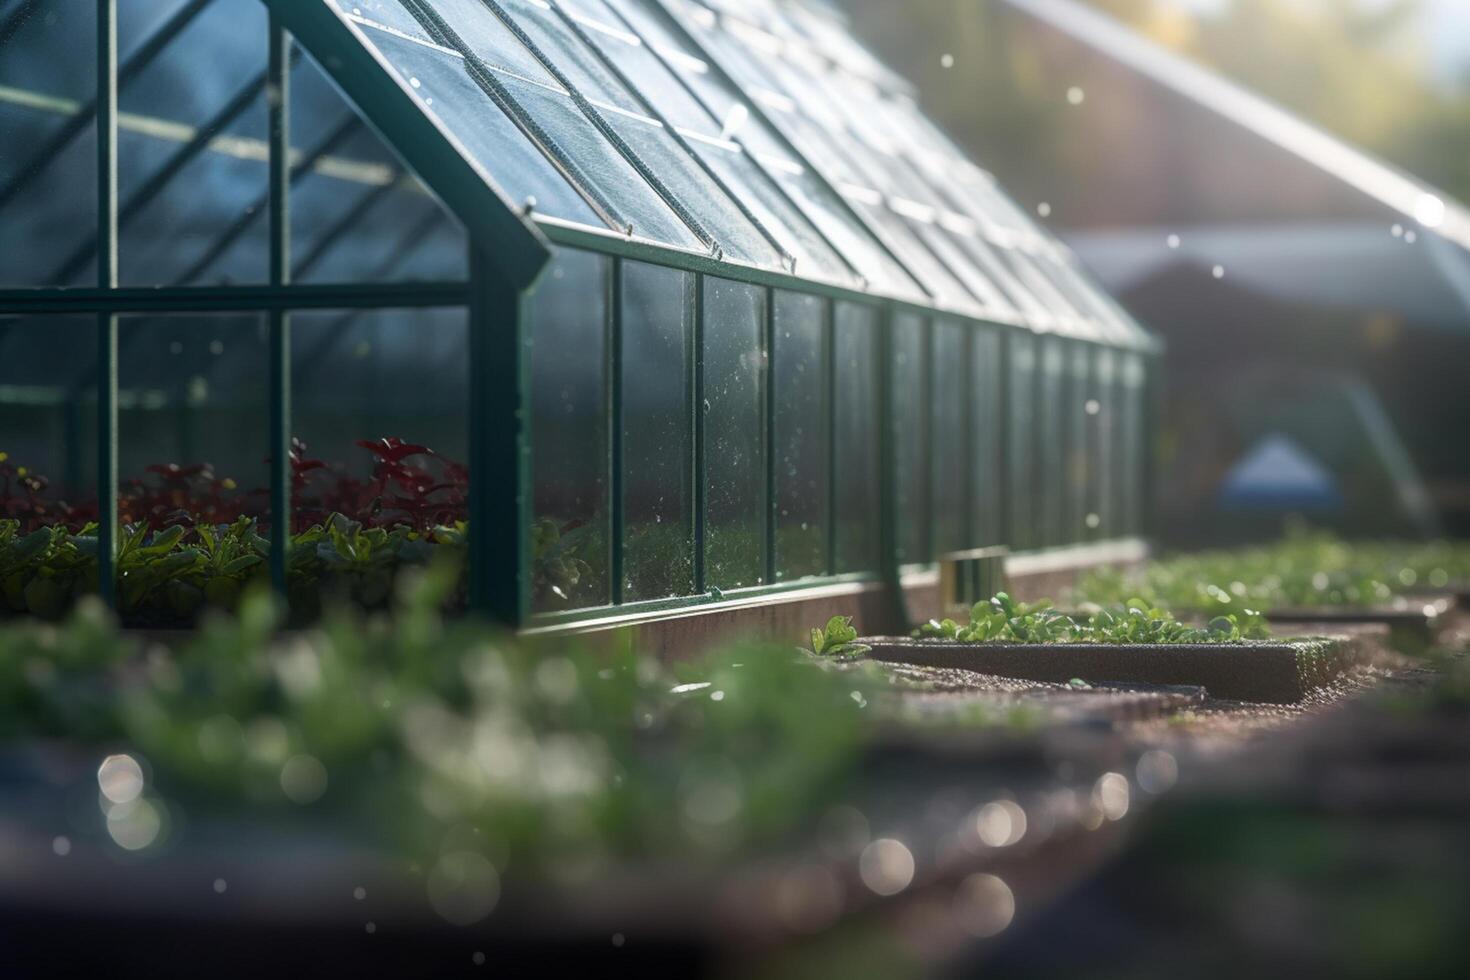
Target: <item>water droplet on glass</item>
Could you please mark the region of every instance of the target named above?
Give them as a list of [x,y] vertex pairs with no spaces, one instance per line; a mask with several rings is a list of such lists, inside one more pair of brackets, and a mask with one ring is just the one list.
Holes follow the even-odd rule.
[[1177,234],[1170,234],[1166,240],[1167,247],[1173,250],[1176,250],[1182,246],[1182,238]]
[[124,754],[107,756],[100,765],[97,774],[99,788],[103,796],[112,803],[119,804],[131,803],[141,795],[144,787],[144,777],[141,767],[132,757]]
[[354,889],[353,894],[354,899],[360,901],[364,900],[366,897],[366,888],[359,886]]
[[956,890],[953,908],[955,919],[962,928],[977,938],[992,938],[1005,930],[1014,918],[1015,900],[1013,892],[1005,882],[995,875],[979,873],[967,877]]
[[1052,206],[1047,202],[1043,201],[1038,204],[1037,209],[1038,215],[1043,218],[1046,218],[1050,216],[1052,212]]
[[430,904],[439,915],[454,925],[467,926],[489,917],[500,897],[500,880],[495,868],[486,858],[474,852],[458,851],[442,856],[428,875],[427,888]]
[[224,894],[226,891],[228,886],[226,880],[222,878],[216,878],[213,883],[213,889],[216,894]]
[[1224,278],[1226,271],[1222,265],[1217,265],[1213,267],[1212,272],[1213,277],[1218,280]]
[[721,140],[729,140],[739,132],[746,124],[751,116],[748,107],[742,103],[737,102],[732,105],[728,111],[722,126],[721,135]]
[[1066,96],[1068,103],[1074,106],[1081,105],[1085,100],[1085,92],[1080,86],[1073,86],[1068,89]]
[[1130,805],[1130,787],[1127,778],[1120,773],[1110,772],[1099,778],[1093,789],[1092,799],[1095,806],[1107,820],[1114,821],[1121,820],[1128,812]]
[[954,67],[955,59],[953,55],[948,53],[946,53],[941,56],[941,66],[945,69],[950,69]]
[[1391,228],[1391,235],[1396,238],[1402,238],[1405,230],[1402,224],[1395,223]]
[[862,881],[874,893],[881,896],[891,896],[900,893],[912,883],[915,872],[915,861],[909,848],[898,840],[888,838],[877,840],[865,847],[859,859],[859,870]]
[[52,849],[54,854],[60,857],[66,857],[71,851],[72,845],[69,839],[65,836],[56,836],[52,842]]
[[486,961],[486,954],[481,951],[477,951],[472,954],[472,963],[477,966],[483,966]]
[[1178,762],[1171,753],[1161,750],[1150,750],[1142,755],[1137,764],[1136,771],[1138,784],[1146,793],[1159,794],[1165,792],[1174,786],[1178,777]]
[[315,802],[325,793],[328,783],[328,774],[324,765],[312,755],[301,754],[292,757],[281,767],[280,784],[287,798],[299,805],[305,805]]

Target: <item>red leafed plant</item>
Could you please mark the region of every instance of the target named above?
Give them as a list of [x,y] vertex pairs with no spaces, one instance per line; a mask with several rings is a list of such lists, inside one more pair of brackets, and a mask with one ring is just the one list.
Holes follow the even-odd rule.
[[[356,443],[375,457],[370,477],[365,479],[348,474],[345,469],[308,456],[306,444],[295,438],[290,452],[295,531],[323,523],[335,512],[345,515],[368,527],[408,527],[421,531],[462,521],[467,517],[468,467],[427,447],[390,437]],[[262,487],[242,492],[233,479],[218,477],[210,464],[170,464],[148,465],[143,476],[125,481],[119,486],[119,516],[122,524],[147,522],[156,530],[175,525],[227,525],[244,516],[269,520],[269,492]],[[75,530],[97,519],[96,503],[76,505],[52,497],[47,479],[9,461],[5,454],[0,452],[0,518],[17,519],[26,531],[42,526],[64,526]]]
[[74,530],[97,518],[95,505],[75,505],[49,495],[50,483],[47,477],[10,461],[6,453],[0,452],[0,518],[19,521],[22,532],[28,532],[42,526],[63,526]]
[[420,531],[464,520],[467,514],[469,473],[467,467],[428,448],[393,437],[359,441],[356,445],[371,452],[375,459],[370,479],[360,480],[306,455],[306,445],[294,439],[292,457],[293,479],[296,489],[295,519],[301,527],[321,522],[333,513],[344,513],[370,527],[408,526]]

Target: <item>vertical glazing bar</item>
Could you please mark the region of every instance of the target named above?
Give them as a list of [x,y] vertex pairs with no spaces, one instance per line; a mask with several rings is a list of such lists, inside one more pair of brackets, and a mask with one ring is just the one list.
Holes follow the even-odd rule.
[[623,368],[623,262],[615,256],[610,263],[609,299],[610,332],[608,343],[608,428],[609,474],[608,486],[610,602],[614,605],[622,605],[624,590],[624,479],[623,456],[624,435]]
[[708,588],[706,581],[706,538],[708,494],[706,454],[705,361],[705,276],[697,273],[693,278],[693,312],[692,335],[688,360],[692,444],[693,448],[692,471],[693,482],[692,539],[694,550],[694,592],[702,595]]
[[[97,499],[99,516],[98,537],[98,593],[106,604],[115,606],[116,584],[115,556],[118,533],[118,342],[118,317],[104,312],[97,318],[97,440],[98,444]],[[97,0],[97,164],[98,248],[97,252],[98,286],[110,290],[118,286],[117,201],[117,0]]]
[[531,531],[529,356],[525,325],[528,321],[525,296],[500,277],[490,249],[476,239],[471,246],[471,295],[469,318],[470,399],[469,609],[508,629],[520,629],[529,615]]
[[825,534],[825,567],[828,574],[837,574],[838,507],[839,453],[837,443],[837,401],[838,379],[837,375],[836,304],[829,298],[824,303],[824,331],[823,335],[824,381],[823,411],[827,454],[827,497],[824,520]]
[[775,290],[765,289],[765,312],[763,328],[763,342],[765,370],[764,400],[763,411],[765,451],[764,457],[765,475],[764,541],[766,582],[773,584],[777,582],[777,564],[776,531],[778,510],[776,468],[777,445],[776,441],[775,342]]
[[[291,470],[289,455],[291,448],[290,314],[283,310],[272,310],[269,315],[270,441],[271,551],[271,579],[277,594],[286,596],[292,523]],[[286,286],[290,279],[290,59],[291,38],[272,13],[269,24],[269,62],[266,92],[269,115],[269,235],[270,239],[269,278],[272,286]]]

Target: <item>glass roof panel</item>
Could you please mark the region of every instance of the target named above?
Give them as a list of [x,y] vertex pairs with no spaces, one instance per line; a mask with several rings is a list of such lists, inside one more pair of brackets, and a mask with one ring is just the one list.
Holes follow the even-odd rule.
[[[336,9],[419,85],[420,100],[514,198],[535,197],[535,214],[609,228],[660,243],[738,260],[983,317],[1093,338],[1143,339],[1141,328],[1079,271],[1071,254],[1010,199],[918,108],[912,89],[853,38],[841,13],[821,0],[321,0]],[[421,92],[431,81],[447,105]]]
[[767,267],[781,267],[785,253],[746,215],[683,138],[650,114],[658,111],[623,84],[615,60],[620,54],[600,51],[596,39],[610,40],[625,48],[639,47],[637,38],[594,20],[575,21],[560,12],[523,0],[488,0],[488,5],[511,19],[508,23],[523,36],[553,72],[569,88],[593,104],[581,106],[594,122],[628,144],[623,154],[645,169],[649,179],[690,226],[732,258]]
[[831,187],[814,174],[788,142],[753,111],[753,104],[660,9],[658,0],[606,0],[642,42],[661,56],[736,144],[742,146],[791,203],[870,287],[885,294],[908,299],[920,299],[925,295],[910,275],[888,254],[873,233],[856,216],[851,208]]
[[487,94],[472,80],[461,58],[452,52],[372,28],[363,28],[366,37],[410,85],[424,109],[437,117],[513,201],[523,202],[534,198],[537,211],[585,224],[603,224],[587,201],[570,185],[564,175],[537,149]]
[[693,152],[786,253],[793,257],[803,274],[846,284],[856,282],[850,267],[747,152],[733,138],[741,127],[726,127],[705,106],[675,73],[682,59],[666,48],[659,50],[631,30],[631,26],[602,0],[568,0],[558,5],[613,68],[644,97],[665,122],[677,128]]

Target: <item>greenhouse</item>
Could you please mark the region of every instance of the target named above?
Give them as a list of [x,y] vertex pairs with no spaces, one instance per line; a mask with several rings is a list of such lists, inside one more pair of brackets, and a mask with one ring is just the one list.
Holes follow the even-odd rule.
[[468,557],[461,605],[517,628],[554,630],[739,609],[755,617],[808,596],[932,594],[939,570],[984,555],[1036,556],[1035,568],[1073,568],[1145,535],[1153,339],[919,110],[916,92],[861,48],[821,0],[76,0],[10,0],[0,8],[0,514],[8,539],[54,550],[41,575],[6,581],[5,613],[53,615],[94,587],[136,625],[180,625],[268,576],[304,617],[336,587],[368,607],[383,605],[399,568],[451,553]]

